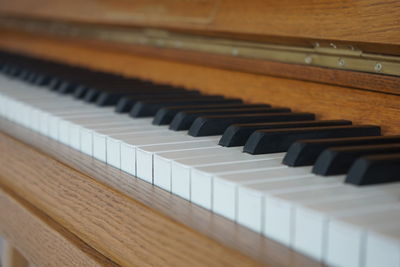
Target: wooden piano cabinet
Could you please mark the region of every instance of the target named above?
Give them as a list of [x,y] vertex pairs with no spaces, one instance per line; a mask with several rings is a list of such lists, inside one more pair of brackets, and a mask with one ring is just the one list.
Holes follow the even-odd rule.
[[59,261],[70,267],[76,262],[89,265],[158,266],[319,266],[322,265],[285,247],[237,225],[236,224],[155,187],[51,140],[7,121],[0,120],[0,130],[26,142],[25,144],[5,134],[0,133],[0,163],[1,213],[6,215],[0,218],[1,235],[15,245],[30,262],[40,265],[47,263],[52,266],[61,266],[54,263]]
[[[89,266],[96,265],[147,266],[270,266],[310,267],[322,265],[288,248],[158,188],[43,136],[0,118],[0,234],[32,264],[40,266]],[[374,124],[382,126],[382,134],[400,134],[400,76],[326,68],[302,64],[293,64],[225,55],[120,43],[59,35],[56,28],[46,34],[0,27],[0,49],[126,75],[162,83],[198,89],[206,93],[237,97],[251,103],[265,103],[290,107],[294,111],[315,113],[318,119],[348,119],[357,124]],[[109,0],[93,1],[54,1],[0,0],[0,15],[85,23],[95,26],[160,29],[202,37],[231,38],[235,41],[247,41],[310,48],[317,42],[325,44],[355,45],[364,52],[385,56],[396,56],[400,55],[399,3],[373,0],[359,1],[271,1],[266,5],[264,0],[244,1],[205,0],[201,1],[134,1],[137,9],[131,13],[126,7],[134,2]],[[155,17],[150,14],[158,9],[166,11]]]
[[[0,234],[6,241],[4,248],[2,260],[2,267],[27,267],[29,262],[35,266],[115,266],[116,264],[105,257],[86,244],[80,239],[44,213],[39,210],[27,201],[20,197],[1,183],[0,194]],[[7,152],[1,149],[2,153]]]

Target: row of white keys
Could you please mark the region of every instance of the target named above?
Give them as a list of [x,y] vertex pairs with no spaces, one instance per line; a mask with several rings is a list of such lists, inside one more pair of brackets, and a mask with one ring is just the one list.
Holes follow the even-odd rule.
[[[118,115],[114,114],[114,111],[110,109],[111,110],[106,110],[103,114],[101,111],[96,113],[91,112],[87,113],[85,110],[82,114],[57,115],[53,116],[55,121],[53,127],[58,128],[58,131],[63,131],[67,136],[63,137],[66,138],[68,135],[68,140],[67,144],[73,147],[76,147],[70,142],[74,142],[81,139],[81,134],[84,130],[89,131],[93,128],[95,129],[103,127],[106,128],[114,128],[124,126],[122,127],[145,125],[149,123],[149,120],[145,119],[137,120],[133,121],[129,116],[124,114]],[[78,151],[81,148],[77,147]]]
[[107,157],[106,158],[107,152],[106,147],[107,141],[107,137],[115,137],[122,136],[128,133],[141,133],[142,135],[151,134],[162,131],[164,127],[158,127],[151,125],[147,118],[142,120],[143,124],[132,125],[128,124],[105,124],[92,126],[88,129],[82,127],[81,132],[81,141],[89,143],[91,139],[93,143],[93,157],[97,159],[102,161],[106,161]]
[[[28,102],[26,103],[20,101],[18,106],[14,103],[15,111],[19,111],[26,116],[26,122],[20,120],[21,123],[29,128],[36,130],[41,130],[39,131],[45,133],[48,131],[42,127],[43,124],[41,116],[42,115],[46,114],[46,109],[50,115],[54,109],[56,110],[64,112],[73,110],[76,114],[78,111],[87,110],[88,113],[92,110],[97,111],[91,106],[75,100],[69,97],[59,96],[50,92],[42,90],[38,90],[30,89],[25,94],[23,98]],[[36,94],[42,95],[44,91],[45,94],[41,98],[37,98]],[[14,102],[20,99],[14,97]],[[12,107],[9,112],[13,111]],[[32,91],[35,93],[32,96]],[[11,94],[15,92],[11,92]]]
[[[244,173],[250,171],[262,169],[267,169],[281,166],[281,162],[283,157],[282,153],[258,155],[251,155],[238,151],[233,151],[225,155],[210,156],[201,160],[194,159],[182,160],[177,160],[172,166],[172,177],[173,192],[179,195],[187,194],[192,202],[208,209],[212,208],[213,195],[212,194],[212,180],[215,175]],[[189,173],[185,171],[189,169]]]
[[[212,210],[216,213],[233,220],[237,221],[238,203],[238,187],[241,185],[261,183],[271,183],[306,177],[310,177],[310,168],[302,168],[297,170],[280,166],[259,170],[251,170],[245,173],[215,175],[212,179],[213,200],[212,205]],[[257,227],[261,229],[261,226]]]
[[102,130],[102,127],[107,127],[114,128],[124,126],[122,127],[126,129],[130,127],[142,127],[147,125],[149,121],[144,119],[136,120],[124,115],[104,114],[97,115],[93,114],[88,114],[88,115],[77,117],[73,117],[58,119],[58,125],[55,125],[61,133],[62,130],[65,135],[66,144],[73,146],[72,142],[79,139],[82,143],[86,137],[87,140],[87,134],[91,138],[90,143],[92,143],[93,132],[94,132],[98,129]]
[[[121,139],[114,135],[103,134],[101,131],[93,131],[91,125],[100,126],[118,123],[113,120],[112,122],[103,116],[108,112],[103,113],[104,109],[96,108],[88,104],[79,102],[64,96],[60,96],[47,92],[52,98],[52,102],[48,104],[47,100],[29,101],[28,106],[41,111],[43,117],[47,118],[41,120],[50,126],[46,129],[41,130],[48,136],[79,149],[81,151],[91,155],[96,153],[97,158],[107,161],[105,150],[104,135],[112,140]],[[183,133],[173,133],[161,127],[150,125],[150,121],[147,121],[148,125],[135,131],[131,128],[123,126],[117,135],[121,135],[125,132],[129,132],[131,138],[137,140],[141,137],[152,138],[161,141],[158,137],[157,132],[163,133],[162,138],[165,138],[165,142],[177,142],[176,136],[181,136]],[[127,118],[126,122],[131,125],[144,120]],[[118,168],[120,165],[113,160],[113,157],[109,155],[109,162]],[[123,117],[123,115],[110,114],[109,119],[115,119],[112,117]],[[132,159],[129,158],[124,161],[132,165]],[[171,136],[175,134],[175,139],[166,138],[166,136]],[[151,130],[146,128],[154,128],[154,132],[146,133]],[[34,97],[38,92],[38,90],[34,90]],[[196,140],[196,142],[207,141],[205,140]],[[95,139],[95,145],[90,143]],[[68,110],[71,105],[75,108]],[[142,143],[148,144],[145,139]],[[111,146],[111,155],[113,150],[113,146]],[[186,135],[183,139],[190,138]],[[30,93],[33,91],[25,90]],[[152,140],[151,144],[156,143]],[[24,113],[32,113],[26,111]],[[77,136],[79,131],[79,139]],[[207,140],[210,138],[202,138]]]
[[[206,149],[214,149],[219,148],[218,143],[220,137],[218,136],[195,141],[191,142],[175,143],[171,144],[155,144],[136,146],[136,154],[135,156],[137,164],[137,169],[135,175],[140,178],[152,183],[160,187],[162,187],[155,178],[154,174],[160,171],[156,172],[156,168],[154,164],[154,155],[158,153],[184,153],[188,152],[192,154],[200,157],[203,150]],[[132,146],[124,146],[120,148],[125,151],[123,153],[128,151]]]
[[[109,135],[106,130],[104,134],[100,131],[95,131],[90,127],[82,127],[82,125],[87,118],[90,125],[101,126],[109,123],[104,120],[102,125],[94,122],[103,118],[94,118],[98,115],[91,115],[85,119],[87,113],[73,112],[73,114],[62,112],[66,114],[58,114],[49,119],[50,125],[49,136],[62,142],[68,144],[68,137],[59,133],[67,133],[67,128],[70,128],[69,144],[76,148],[79,147],[82,152],[95,155],[102,161],[105,157],[107,162],[116,167],[121,167],[118,157],[118,148],[120,144],[115,146],[112,144],[117,143],[127,144],[131,149],[135,144],[144,146],[153,145],[154,143],[161,144],[170,143],[184,145],[185,143],[194,145],[185,147],[195,148],[197,143],[205,143],[211,140],[216,140],[216,138],[193,138],[183,133],[174,133],[165,129],[161,130],[163,127],[154,126],[154,132],[149,132],[142,128],[137,131],[129,131],[133,129],[124,127],[115,135]],[[123,162],[122,166],[128,166],[128,170],[132,169],[134,159],[123,157]],[[133,143],[127,140],[128,143],[119,141],[124,139],[123,133],[128,132],[129,137],[135,139]],[[75,127],[79,127],[80,139],[78,145],[77,139],[71,132],[76,133]],[[46,106],[45,109],[48,114],[52,114],[51,109],[57,107],[57,105],[50,105],[51,107]],[[109,148],[110,152],[108,157],[106,156],[107,144]],[[104,146],[104,137],[109,140]],[[157,131],[162,134],[159,139]],[[152,177],[146,179],[152,181]],[[92,139],[93,145],[90,144]],[[151,124],[147,126],[151,128]],[[132,172],[136,173],[136,169]],[[112,155],[117,155],[116,158]],[[150,141],[149,138],[154,139]]]
[[[27,93],[32,95],[33,90],[34,95],[45,92],[45,95],[51,95],[51,102],[48,101],[49,98],[39,99],[35,98],[33,101],[32,98],[28,97],[28,104],[25,103],[26,109],[21,111],[22,113],[29,114],[40,114],[37,119],[40,121],[40,127],[35,127],[35,129],[46,135],[62,142],[68,144],[68,139],[72,139],[68,135],[68,128],[79,125],[77,123],[73,123],[69,120],[76,119],[89,119],[93,125],[96,120],[104,122],[104,116],[108,116],[110,119],[114,119],[115,124],[122,116],[116,116],[113,111],[113,108],[99,108],[65,96],[60,96],[47,91],[30,88]],[[75,136],[75,143],[74,147],[78,149],[76,142],[77,137]],[[126,123],[130,120],[127,116],[124,118]]]
[[[352,254],[354,260],[349,261],[345,253],[340,256],[336,251],[336,246],[326,246],[330,241],[327,235],[329,223],[333,220],[338,220],[354,214],[370,214],[386,205],[400,207],[398,200],[400,193],[400,184],[396,184],[358,188],[343,183],[344,177],[329,177],[309,176],[293,181],[268,183],[264,182],[239,186],[237,196],[237,222],[256,231],[261,231],[267,236],[296,249],[319,260],[325,260],[330,264],[341,266],[363,266],[361,256],[356,253]],[[348,262],[358,261],[361,265],[353,265]],[[304,191],[296,189],[296,182]],[[218,190],[220,190],[217,181],[214,186]],[[333,260],[342,262],[337,265]],[[328,257],[332,252],[336,255]]]
[[47,119],[49,137],[61,141],[65,141],[67,144],[70,139],[70,128],[74,126],[79,125],[89,120],[93,124],[101,124],[107,121],[115,120],[116,118],[111,114],[107,111],[94,113],[90,111],[84,111],[80,114],[60,115],[52,115],[50,112]]
[[[209,147],[198,147],[194,150],[169,151],[161,152],[157,152],[153,154],[154,168],[154,184],[168,191],[179,195],[181,190],[178,184],[172,182],[172,176],[177,177],[181,174],[181,170],[175,169],[174,175],[172,169],[174,163],[177,163],[177,160],[199,160],[199,161],[216,156],[220,156],[224,157],[233,153],[241,153],[242,148],[225,148],[218,145],[218,141],[221,137],[216,137],[219,139],[215,139],[215,146]],[[183,166],[183,175],[190,175],[190,166]],[[181,194],[187,199],[190,199],[189,194]],[[190,184],[188,181],[186,181],[185,189]]]
[[38,119],[41,131],[47,136],[60,141],[67,143],[69,131],[68,129],[70,125],[75,124],[79,124],[80,120],[85,120],[90,119],[93,123],[98,122],[100,123],[106,119],[111,119],[115,118],[112,109],[93,109],[89,106],[90,107],[75,107],[75,110],[80,112],[62,113],[58,114],[53,112],[51,108],[36,107],[39,111]]
[[[125,170],[125,167],[121,167],[127,164],[131,165],[133,161],[136,164],[136,150],[138,147],[162,144],[171,144],[190,143],[194,143],[204,141],[211,141],[215,139],[215,137],[199,137],[197,138],[190,136],[185,132],[174,132],[170,131],[167,135],[165,131],[160,131],[159,134],[155,133],[150,136],[142,137],[139,138],[134,135],[126,135],[115,137],[107,137],[107,163],[115,167]],[[152,182],[152,176],[149,179],[141,178],[149,182]],[[136,167],[135,168],[134,172],[136,175]],[[128,171],[131,173],[132,169]]]
[[[264,228],[265,224],[264,210],[265,206],[265,196],[271,194],[279,192],[294,191],[309,190],[307,189],[317,190],[321,187],[331,186],[335,186],[341,183],[343,180],[334,178],[328,179],[322,179],[311,174],[308,167],[304,167],[293,169],[284,167],[278,170],[271,170],[271,174],[267,174],[266,177],[268,177],[266,181],[255,181],[252,183],[248,183],[242,184],[237,187],[236,221],[241,224],[259,233],[265,232]],[[277,176],[284,179],[276,179]]]
[[[165,128],[151,125],[151,119],[133,119],[125,115],[116,114],[111,110],[107,110],[103,108],[99,108],[85,104],[82,105],[82,109],[79,104],[69,112],[64,110],[57,114],[53,114],[54,109],[61,111],[58,103],[47,105],[38,105],[47,116],[47,124],[49,125],[48,136],[67,144],[87,154],[92,155],[96,152],[96,157],[101,160],[106,160],[105,152],[106,148],[104,141],[104,135],[110,138],[115,136],[106,135],[101,132],[94,130],[91,126],[115,126],[117,125],[121,127],[117,135],[121,135],[124,133],[129,133],[130,137],[135,139],[152,137],[157,138],[159,133],[163,133],[162,137],[176,135],[181,136],[183,133],[173,133]],[[121,165],[115,162],[111,155],[109,160],[111,165],[118,167]],[[60,106],[68,107],[61,99]],[[129,159],[131,165],[133,160]],[[76,108],[80,108],[77,113]],[[96,140],[94,137],[94,132],[96,135]],[[96,143],[93,145],[94,138]]]
[[351,266],[374,267],[380,266],[391,267],[396,267],[400,266],[400,209],[398,203],[384,205],[378,209],[371,208],[371,212],[347,216],[336,220],[329,221],[329,225],[327,233],[326,254],[324,261],[328,264],[334,266],[353,267]]
[[274,222],[277,223],[283,220],[292,222],[289,227],[281,229],[283,231],[288,231],[292,229],[292,236],[289,244],[298,250],[319,260],[324,258],[325,250],[326,234],[329,220],[346,216],[353,214],[369,212],[375,204],[379,206],[389,201],[389,202],[397,201],[400,190],[400,185],[388,185],[366,188],[359,188],[349,185],[341,184],[334,188],[321,189],[313,192],[308,192],[280,194],[266,198],[265,216],[266,228]]

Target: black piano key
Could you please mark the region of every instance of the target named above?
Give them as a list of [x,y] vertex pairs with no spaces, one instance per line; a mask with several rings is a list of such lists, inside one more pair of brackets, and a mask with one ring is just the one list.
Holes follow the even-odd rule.
[[78,99],[82,99],[85,95],[90,89],[90,87],[89,86],[83,85],[82,84],[80,85],[76,88],[75,89],[75,90],[72,95],[73,95],[74,98]]
[[22,68],[19,67],[15,65],[11,65],[11,66],[8,71],[7,74],[13,77],[18,77],[18,75],[22,72]]
[[243,146],[246,142],[250,135],[257,130],[266,129],[292,128],[306,127],[325,126],[351,125],[353,123],[351,121],[343,120],[328,120],[324,121],[305,121],[291,122],[269,123],[261,123],[241,124],[237,124],[229,126],[225,131],[222,136],[219,142],[219,145],[229,147],[239,146]]
[[35,81],[39,75],[38,73],[34,72],[30,72],[29,74],[24,77],[25,81],[32,84],[35,84]]
[[35,77],[35,78],[31,80],[31,83],[38,86],[47,86],[52,78],[50,75],[42,74],[43,73],[38,73]]
[[63,79],[56,77],[54,77],[50,82],[48,85],[48,88],[52,91],[56,91],[61,85],[64,81]]
[[31,70],[27,69],[22,69],[21,73],[18,75],[18,79],[22,80],[23,81],[29,80],[27,79],[34,73]]
[[196,119],[201,116],[218,115],[240,114],[271,113],[286,113],[292,111],[288,108],[272,108],[266,107],[268,108],[257,108],[237,109],[239,108],[231,109],[200,110],[188,111],[179,112],[173,119],[170,124],[169,129],[176,131],[188,130]]
[[357,185],[369,185],[387,183],[396,182],[400,182],[400,154],[394,154],[390,155],[374,155],[362,157],[356,160],[350,169],[346,177],[345,182],[350,184]]
[[156,114],[153,120],[152,124],[157,125],[169,125],[176,114],[182,111],[189,110],[196,110],[219,109],[238,108],[242,109],[243,108],[266,108],[271,106],[268,104],[253,104],[233,103],[229,103],[227,104],[219,104],[215,105],[206,104],[194,105],[176,106],[161,108]]
[[130,116],[135,117],[147,117],[154,116],[160,108],[171,106],[186,105],[205,103],[213,104],[220,103],[232,103],[231,101],[237,102],[242,100],[236,99],[226,99],[222,96],[197,96],[197,97],[185,99],[184,98],[176,99],[159,100],[149,101],[140,101],[136,103],[133,107],[130,112]]
[[7,70],[9,67],[9,63],[6,61],[4,61],[1,65],[1,72],[4,74],[6,74]]
[[101,106],[109,106],[116,105],[122,97],[130,98],[131,100],[142,99],[147,96],[147,99],[155,99],[162,95],[171,95],[171,98],[175,97],[186,96],[194,96],[199,95],[199,91],[192,91],[181,89],[177,89],[173,90],[169,90],[155,91],[150,91],[146,90],[133,92],[104,92],[100,94],[96,101],[96,105]]
[[9,76],[12,76],[16,69],[14,65],[12,64],[8,64],[5,70],[5,74]]
[[316,174],[325,176],[332,175],[346,174],[351,165],[357,158],[368,155],[381,154],[391,154],[400,153],[400,143],[393,143],[391,144],[375,145],[361,146],[339,147],[335,147],[329,148],[323,151],[317,159],[313,168],[312,172]]
[[73,94],[74,97],[82,100],[89,103],[95,102],[99,95],[106,90],[92,86],[88,86],[86,87],[77,89]]
[[254,114],[222,115],[203,116],[196,119],[191,126],[188,133],[193,136],[200,136],[219,135],[223,133],[230,125],[238,123],[245,123],[268,122],[273,122],[296,121],[311,120],[315,119],[315,115],[311,113],[263,113],[261,114]]
[[11,66],[8,62],[6,65],[5,63],[5,67],[4,65],[2,70],[3,74],[8,75],[9,70],[10,72]]
[[362,125],[360,126],[341,126],[319,127],[284,129],[263,130],[259,130],[253,133],[249,138],[244,147],[244,152],[252,154],[261,154],[272,153],[285,152],[293,142],[304,139],[315,139],[339,137],[371,136],[380,135],[380,126]]
[[4,72],[3,71],[6,66],[7,62],[2,58],[0,58],[0,72]]
[[[177,104],[182,105],[186,105],[191,103],[185,101],[197,101],[193,104],[199,104],[220,103],[225,104],[225,103],[229,104],[234,103],[242,103],[241,99],[224,99],[223,96],[215,96],[216,98],[215,100],[203,99],[202,97],[198,98],[195,98],[188,96],[183,95],[178,97],[179,96],[164,94],[166,95],[159,95],[150,99],[143,99],[142,101],[146,102],[150,104],[159,105],[161,100],[163,105],[166,100],[181,101]],[[133,107],[136,103],[138,99],[133,99],[129,97],[123,97],[117,103],[115,111],[118,113],[122,113],[131,111]],[[168,104],[167,107],[171,107]],[[164,107],[159,107],[162,108]]]
[[336,147],[364,145],[384,144],[391,143],[395,143],[400,142],[400,135],[395,136],[375,136],[361,137],[339,138],[320,139],[314,140],[303,140],[294,142],[289,148],[283,160],[283,164],[290,166],[304,166],[313,165],[321,152],[327,148],[332,147]]
[[115,94],[120,93],[124,93],[126,94],[140,92],[168,92],[167,90],[160,88],[149,87],[148,85],[144,85],[135,87],[136,86],[131,86],[127,88],[118,88],[118,85],[109,84],[108,87],[114,89],[107,89],[95,87],[90,87],[86,92],[83,98],[84,101],[89,103],[96,102],[98,98],[99,98],[102,93],[105,98],[109,95],[103,93],[107,92]]
[[59,93],[64,94],[68,94],[74,92],[74,91],[80,84],[75,83],[67,81],[63,81],[58,87],[56,90]]

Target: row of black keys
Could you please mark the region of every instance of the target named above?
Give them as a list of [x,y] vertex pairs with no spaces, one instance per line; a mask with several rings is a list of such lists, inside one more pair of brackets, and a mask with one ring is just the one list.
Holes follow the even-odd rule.
[[151,82],[67,65],[4,53],[0,55],[0,69],[3,73],[35,85],[43,86],[62,94],[73,94],[75,98],[104,107],[115,105],[118,113],[129,112],[130,116],[137,118],[154,116],[153,125],[170,125],[171,130],[188,130],[189,135],[196,136],[218,135],[223,134],[219,144],[223,146],[244,146],[244,152],[255,154],[282,152],[287,151],[283,163],[290,166],[301,166],[314,165],[313,172],[322,175],[332,175],[348,173],[346,182],[361,185],[397,181],[400,177],[400,136],[380,136],[380,127],[371,125],[353,126],[349,120],[334,120],[316,121],[313,113],[293,113],[290,109],[273,107],[267,104],[245,104],[239,99],[226,98],[218,95],[202,95],[198,91],[151,83]]

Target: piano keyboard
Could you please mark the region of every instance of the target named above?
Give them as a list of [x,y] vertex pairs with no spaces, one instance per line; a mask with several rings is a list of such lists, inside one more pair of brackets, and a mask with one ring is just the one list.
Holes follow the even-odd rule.
[[71,66],[4,53],[0,57],[0,116],[62,143],[227,218],[322,262],[334,266],[400,266],[400,182],[400,136],[381,136],[380,127],[373,125],[354,125],[348,120],[316,120],[314,114],[294,112],[285,107],[272,107],[267,104],[251,104],[218,95],[204,95],[197,91]]

